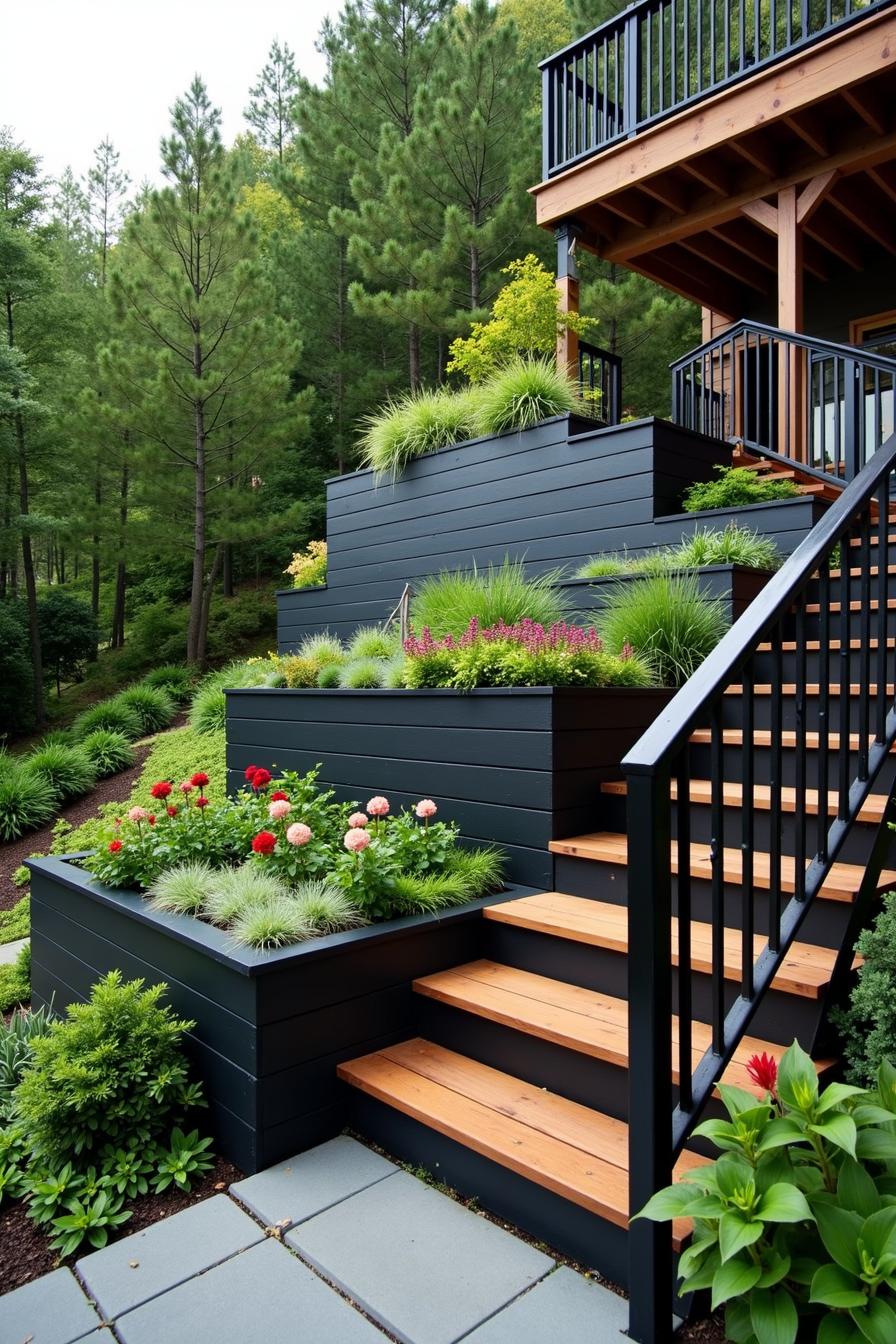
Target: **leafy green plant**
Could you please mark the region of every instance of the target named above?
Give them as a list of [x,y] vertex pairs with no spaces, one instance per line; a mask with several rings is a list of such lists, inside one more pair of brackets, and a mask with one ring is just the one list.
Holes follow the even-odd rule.
[[0,770],[0,841],[5,842],[17,839],[31,830],[37,829],[51,819],[56,809],[57,795],[52,785],[45,776],[29,769],[27,764],[21,765],[17,764]]
[[405,393],[400,398],[389,402],[377,412],[366,419],[359,443],[362,463],[379,474],[388,474],[394,478],[414,459],[473,437],[477,434],[478,412],[478,399],[472,391],[450,392],[446,388]]
[[400,647],[400,638],[396,630],[387,630],[378,626],[362,626],[356,630],[348,646],[347,657],[353,660],[388,659],[394,656]]
[[123,736],[129,741],[134,741],[143,735],[143,724],[141,716],[133,706],[126,703],[116,696],[101,702],[85,711],[76,718],[72,727],[77,738],[81,740],[99,730],[113,731]]
[[[45,1007],[37,1011],[20,1009],[10,1015],[8,1021],[0,1020],[0,1121],[7,1115],[14,1091],[33,1057],[33,1043],[38,1037],[46,1035],[51,1021],[51,1011]],[[0,1163],[3,1156],[0,1152]]]
[[321,663],[315,658],[298,655],[288,655],[281,660],[281,669],[286,685],[291,688],[308,688],[317,686]]
[[585,408],[578,395],[577,389],[551,358],[519,359],[508,362],[479,387],[475,410],[478,434],[491,435],[530,428],[552,417],[577,411],[584,414]]
[[186,1134],[178,1127],[172,1130],[169,1149],[160,1155],[156,1168],[157,1174],[154,1183],[154,1192],[161,1193],[173,1185],[187,1191],[198,1177],[213,1167],[213,1159],[208,1151],[213,1141],[209,1138],[200,1138],[198,1129]]
[[197,914],[202,911],[216,887],[219,874],[202,860],[181,863],[160,873],[147,891],[154,908],[172,913],[187,914]]
[[698,580],[692,574],[646,578],[615,586],[601,616],[603,635],[609,649],[620,652],[630,644],[651,667],[662,686],[679,686],[687,680],[724,635],[728,623],[722,604],[702,595]]
[[65,1212],[51,1219],[55,1233],[49,1245],[64,1258],[74,1253],[85,1240],[95,1249],[100,1249],[108,1243],[110,1233],[122,1225],[132,1217],[132,1211],[123,1209],[124,1196],[103,1188],[91,1199],[73,1197],[64,1203]]
[[300,657],[310,659],[321,665],[339,663],[344,660],[346,655],[341,641],[338,637],[327,632],[322,632],[304,637],[297,651]]
[[60,801],[80,796],[90,791],[96,783],[96,770],[86,751],[79,747],[52,743],[44,744],[27,758],[27,768],[45,778]]
[[[15,905],[8,909],[0,911],[0,944],[17,940],[28,936],[30,932],[30,899],[26,894]],[[23,864],[22,869],[25,875],[24,882],[27,883],[30,878],[30,874]]]
[[132,765],[134,760],[133,749],[127,737],[121,733],[113,730],[101,728],[87,734],[81,739],[80,746],[93,765],[98,778],[105,778],[120,772]]
[[226,704],[225,689],[254,687],[263,683],[266,671],[262,664],[236,661],[207,676],[200,684],[193,696],[189,713],[189,725],[201,733],[213,733],[224,730],[226,722]]
[[290,564],[284,572],[293,578],[293,586],[297,588],[325,586],[327,579],[327,543],[322,540],[311,540],[304,551],[294,553]]
[[174,663],[162,665],[151,670],[143,679],[143,685],[165,690],[178,705],[185,703],[189,699],[194,681],[194,673],[188,665]]
[[26,943],[19,951],[13,964],[0,965],[0,1012],[6,1012],[17,1006],[29,1002],[31,994],[31,950],[30,943]]
[[348,689],[369,689],[381,687],[383,683],[384,666],[383,661],[376,658],[358,658],[343,665],[340,669],[339,686]]
[[133,686],[121,692],[118,698],[120,702],[132,708],[140,718],[142,735],[154,734],[169,726],[175,716],[177,703],[165,687],[150,685],[144,682]]
[[102,1168],[108,1182],[108,1188],[130,1200],[149,1193],[149,1178],[155,1169],[155,1153],[153,1149],[117,1148],[107,1144],[102,1151]]
[[851,1083],[867,1085],[873,1080],[885,1059],[896,1059],[896,891],[884,894],[881,907],[872,924],[861,933],[855,949],[863,959],[847,1008],[832,1011],[832,1018],[839,1032]]
[[124,982],[120,973],[114,970],[94,985],[89,1002],[68,1005],[65,1019],[52,1022],[48,1033],[33,1040],[33,1059],[15,1091],[15,1117],[27,1131],[32,1148],[52,1161],[67,1161],[99,1151],[104,1145],[153,1140],[202,1100],[200,1090],[189,1082],[187,1064],[182,1051],[183,1034],[194,1024],[177,1018],[170,1007],[161,1004],[167,986],[160,984],[145,990],[143,980]]
[[726,1336],[736,1344],[793,1344],[797,1337],[820,1344],[883,1344],[896,1338],[896,1213],[893,1166],[896,1156],[896,1067],[882,1062],[873,1092],[835,1082],[820,1092],[814,1064],[795,1041],[777,1065],[767,1057],[754,1057],[750,1070],[767,1088],[762,1100],[744,1090],[720,1084],[718,1088],[729,1118],[707,1120],[694,1131],[723,1151],[714,1163],[690,1170],[684,1180],[656,1194],[638,1216],[661,1221],[680,1217],[693,1219],[694,1239],[679,1261],[683,1292],[710,1289],[712,1307],[726,1306]]
[[555,586],[562,573],[557,571],[531,576],[527,575],[524,562],[506,557],[500,566],[490,565],[482,571],[474,563],[472,568],[441,572],[424,580],[412,602],[413,629],[420,632],[428,629],[436,639],[451,635],[461,637],[474,619],[483,627],[491,627],[502,621],[510,626],[527,618],[547,627],[563,619],[568,611],[568,600]]
[[695,483],[686,490],[683,502],[684,510],[690,512],[739,507],[755,503],[791,498],[799,494],[796,485],[791,481],[763,475],[743,467],[727,467],[718,465],[714,468],[718,475],[709,481]]
[[733,564],[763,570],[774,570],[780,566],[781,558],[775,542],[750,528],[731,523],[728,527],[717,529],[706,528],[699,530],[666,553],[670,568],[699,568],[710,565]]
[[630,572],[627,562],[618,556],[602,553],[591,557],[580,567],[575,576],[579,578],[597,578],[618,576]]

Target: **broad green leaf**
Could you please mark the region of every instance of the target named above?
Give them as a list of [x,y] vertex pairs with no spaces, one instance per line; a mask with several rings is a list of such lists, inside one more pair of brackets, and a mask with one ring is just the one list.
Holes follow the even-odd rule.
[[712,1306],[713,1310],[733,1297],[740,1297],[754,1287],[760,1276],[759,1266],[740,1259],[734,1259],[726,1262],[717,1269],[712,1281]]
[[717,1119],[710,1119],[697,1126],[694,1132],[694,1136],[707,1138],[719,1148],[723,1150],[741,1146],[734,1127],[730,1122]]
[[819,1325],[817,1336],[817,1344],[864,1344],[864,1337],[854,1324],[849,1316],[831,1313],[827,1313],[822,1319]]
[[680,1256],[678,1264],[678,1272],[681,1279],[686,1279],[690,1273],[698,1267],[704,1255],[713,1248],[718,1246],[718,1237],[711,1235],[692,1242]]
[[797,1311],[793,1299],[788,1291],[782,1287],[770,1289],[757,1289],[751,1296],[750,1303],[751,1323],[759,1344],[794,1344],[798,1325]]
[[778,1095],[785,1104],[799,1110],[805,1111],[814,1105],[818,1094],[818,1081],[814,1065],[810,1057],[795,1040],[784,1054],[779,1064],[778,1077]]
[[763,1222],[749,1220],[737,1211],[727,1212],[720,1222],[719,1235],[719,1244],[722,1262],[728,1261],[741,1250],[754,1243],[762,1236],[765,1230]]
[[759,1152],[765,1152],[775,1148],[807,1141],[804,1129],[794,1120],[788,1117],[773,1119],[765,1129],[758,1146]]
[[892,1344],[896,1337],[896,1313],[881,1297],[870,1299],[867,1307],[861,1310],[855,1309],[850,1311],[851,1318],[870,1344]]
[[[866,1251],[878,1262],[896,1254],[896,1207],[890,1206],[877,1211],[866,1219],[861,1231],[861,1238]],[[888,1272],[889,1266],[883,1266],[883,1273]]]
[[793,1185],[788,1183],[780,1183],[771,1187],[762,1198],[757,1215],[761,1219],[768,1222],[789,1223],[800,1222],[813,1219],[813,1214],[804,1194]]
[[687,1214],[690,1206],[702,1193],[696,1186],[683,1182],[668,1187],[655,1193],[636,1217],[659,1221],[671,1220]]
[[806,1286],[810,1285],[819,1265],[817,1261],[808,1257],[796,1257],[792,1260],[789,1277],[792,1281]]
[[720,1083],[718,1089],[721,1098],[732,1119],[742,1112],[757,1108],[757,1099],[754,1094],[746,1090],[728,1084]]
[[728,1302],[725,1309],[725,1336],[734,1344],[750,1344],[754,1339],[748,1301],[736,1299]]
[[857,1134],[855,1122],[848,1116],[844,1114],[831,1115],[827,1120],[809,1126],[810,1130],[824,1138],[828,1142],[848,1153],[852,1157],[856,1157],[856,1146]]
[[887,1110],[875,1101],[861,1103],[852,1109],[850,1113],[859,1127],[871,1124],[888,1124],[896,1120],[896,1115]]
[[716,1177],[718,1188],[723,1197],[729,1198],[737,1192],[755,1183],[754,1170],[750,1163],[740,1152],[727,1152],[718,1159],[715,1165]]
[[817,1199],[812,1205],[822,1242],[834,1262],[857,1276],[861,1271],[857,1242],[862,1230],[863,1221],[857,1214]]
[[846,1157],[842,1163],[838,1176],[837,1193],[838,1202],[842,1207],[853,1211],[866,1218],[880,1208],[880,1197],[874,1181],[868,1172],[854,1158]]
[[768,1288],[774,1286],[788,1276],[791,1265],[791,1259],[789,1255],[782,1256],[772,1249],[763,1259],[762,1272],[757,1287]]
[[717,1196],[710,1194],[698,1196],[688,1208],[687,1213],[689,1217],[695,1218],[717,1219],[722,1217],[727,1210],[726,1206]]
[[867,1300],[867,1295],[863,1292],[861,1283],[856,1277],[837,1265],[829,1264],[820,1267],[812,1281],[809,1298],[810,1302],[836,1308],[862,1307]]
[[896,1161],[896,1134],[880,1129],[861,1129],[858,1134],[855,1156],[861,1161],[878,1161],[883,1162]]
[[815,1114],[822,1114],[834,1106],[839,1105],[846,1100],[862,1094],[864,1089],[843,1083],[835,1082],[824,1089],[819,1098]]
[[877,1079],[881,1101],[891,1112],[896,1113],[896,1066],[891,1061],[884,1059],[879,1067]]

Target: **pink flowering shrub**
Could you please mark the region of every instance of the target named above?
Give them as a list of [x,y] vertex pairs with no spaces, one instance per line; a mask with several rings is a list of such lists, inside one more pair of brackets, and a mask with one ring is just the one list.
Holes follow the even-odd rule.
[[547,627],[527,619],[510,626],[501,621],[489,627],[481,627],[474,617],[463,635],[435,640],[428,628],[405,640],[405,683],[409,688],[440,687],[467,690],[482,687],[549,685],[553,686],[638,687],[654,685],[654,677],[647,663],[627,644],[618,656],[607,653],[595,628],[574,626],[561,621]]

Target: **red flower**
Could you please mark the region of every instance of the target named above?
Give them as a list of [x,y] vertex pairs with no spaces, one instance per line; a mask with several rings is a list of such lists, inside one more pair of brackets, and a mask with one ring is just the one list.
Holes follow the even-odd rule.
[[254,765],[250,765],[246,767],[244,774],[245,779],[250,783],[252,782],[255,774],[258,769],[258,767]]
[[776,1090],[778,1068],[776,1059],[765,1052],[760,1055],[754,1054],[747,1063],[747,1072],[756,1085],[765,1091],[774,1095]]
[[201,789],[209,783],[209,776],[203,772],[196,772],[191,776],[190,781],[193,785]]
[[196,801],[195,806],[201,809],[206,807],[209,803],[209,799],[204,796],[200,796]]
[[174,817],[178,815],[179,809],[176,805],[169,805],[166,810],[169,817]]
[[256,792],[265,787],[271,782],[272,776],[270,772],[263,768],[257,768],[254,773],[250,782],[253,789]]
[[155,826],[156,818],[154,814],[149,814],[147,817],[147,821],[150,826]]
[[255,853],[262,854],[269,854],[273,852],[276,845],[276,836],[272,833],[268,831],[261,831],[252,839],[252,848]]
[[151,797],[158,800],[162,800],[168,797],[172,791],[172,786],[170,782],[166,781],[159,781],[153,785],[150,791]]
[[119,853],[123,847],[121,840],[113,839],[108,846],[108,851],[113,854]]
[[270,802],[281,801],[289,801],[287,793],[281,790],[276,790],[270,796]]

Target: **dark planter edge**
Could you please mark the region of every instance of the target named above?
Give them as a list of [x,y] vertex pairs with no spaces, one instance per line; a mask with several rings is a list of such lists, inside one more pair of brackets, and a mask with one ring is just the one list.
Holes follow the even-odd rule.
[[[697,567],[685,567],[678,570],[669,570],[670,575],[730,574],[733,579],[748,575],[758,575],[769,578],[777,571],[746,565],[722,563]],[[572,577],[558,580],[556,587],[606,586],[618,582],[628,582],[653,576],[640,573],[619,573],[619,574],[590,577]]]
[[549,686],[480,687],[468,690],[453,688],[391,688],[377,687],[367,688],[275,687],[269,686],[224,688],[225,696],[234,695],[279,694],[352,698],[363,697],[461,697],[465,699],[473,697],[501,697],[530,695],[542,698],[548,693],[560,692],[565,698],[571,696],[592,696],[599,693],[642,696],[653,695],[667,687],[635,687],[617,686],[599,687],[577,686]]
[[299,966],[304,962],[338,955],[342,950],[359,944],[390,941],[411,936],[419,930],[474,918],[487,906],[518,896],[535,894],[536,888],[509,882],[501,892],[446,910],[442,915],[414,915],[325,936],[300,944],[265,953],[239,948],[224,931],[191,917],[152,910],[143,896],[133,889],[113,889],[95,881],[75,863],[90,852],[26,860],[26,865],[32,873],[43,876],[102,905],[122,912],[142,924],[152,927],[241,974],[250,977]]
[[746,505],[727,505],[712,509],[689,511],[660,515],[663,523],[681,521],[685,522],[696,519],[712,519],[721,515],[744,512],[749,513],[755,510],[790,508],[797,506],[812,508],[816,506],[827,507],[827,501],[821,500],[814,496],[796,495],[789,498],[759,501]]

